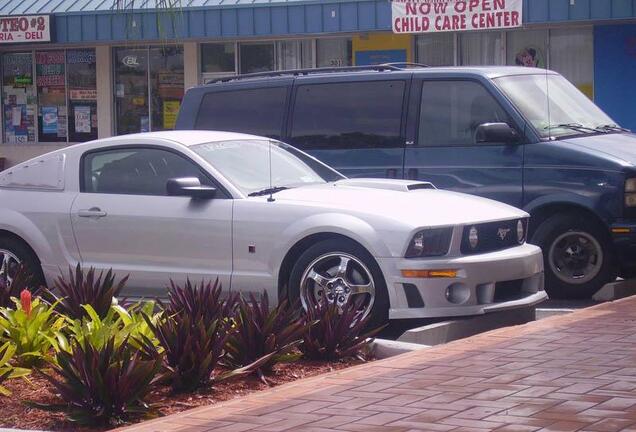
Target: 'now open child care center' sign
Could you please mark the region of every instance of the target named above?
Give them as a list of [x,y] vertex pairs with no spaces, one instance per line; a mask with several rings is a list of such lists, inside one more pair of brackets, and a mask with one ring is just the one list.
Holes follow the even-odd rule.
[[522,25],[522,0],[392,0],[392,27],[394,33],[423,33],[453,31],[462,31],[496,29],[519,27]]

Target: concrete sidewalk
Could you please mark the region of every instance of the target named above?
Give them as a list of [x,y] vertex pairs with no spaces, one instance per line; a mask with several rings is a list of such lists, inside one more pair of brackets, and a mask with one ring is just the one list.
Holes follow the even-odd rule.
[[444,431],[464,432],[471,431],[636,431],[636,296],[520,326],[501,329],[431,348],[309,379],[299,381],[214,406],[204,407],[129,427],[127,431],[272,431],[299,431],[314,432],[359,431],[371,432]]

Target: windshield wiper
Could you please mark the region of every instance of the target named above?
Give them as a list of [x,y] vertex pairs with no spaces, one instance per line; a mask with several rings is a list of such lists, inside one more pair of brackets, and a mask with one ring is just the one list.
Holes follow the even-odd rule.
[[252,197],[255,196],[261,196],[265,195],[272,194],[288,189],[290,189],[289,187],[281,186],[276,186],[278,187],[273,187],[264,189],[262,190],[249,193],[248,196]]
[[596,133],[600,132],[604,132],[604,130],[584,126],[578,123],[561,123],[563,124],[549,125],[543,128],[546,130],[559,128],[570,129],[579,132]]
[[606,131],[614,131],[627,132],[631,132],[629,129],[621,127],[615,124],[604,124],[606,125],[601,125],[596,127],[597,130]]

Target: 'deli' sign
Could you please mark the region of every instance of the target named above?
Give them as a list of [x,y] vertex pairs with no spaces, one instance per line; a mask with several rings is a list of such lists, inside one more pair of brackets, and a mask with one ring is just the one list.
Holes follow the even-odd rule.
[[10,16],[0,17],[0,44],[7,43],[36,42],[51,42],[51,24],[49,15],[26,15],[24,16]]
[[522,6],[523,0],[392,0],[392,27],[394,33],[422,33],[452,31],[462,31],[496,29],[519,27],[522,25]]

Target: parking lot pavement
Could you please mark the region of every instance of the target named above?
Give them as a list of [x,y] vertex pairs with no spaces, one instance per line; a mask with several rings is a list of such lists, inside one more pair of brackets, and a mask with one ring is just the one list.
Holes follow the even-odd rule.
[[419,431],[619,431],[636,432],[636,296],[578,310],[564,315],[549,317],[520,326],[503,328],[446,344],[288,384],[231,401],[162,418],[128,428],[132,432],[159,431],[278,431],[289,430],[311,432],[363,431],[394,432]]

